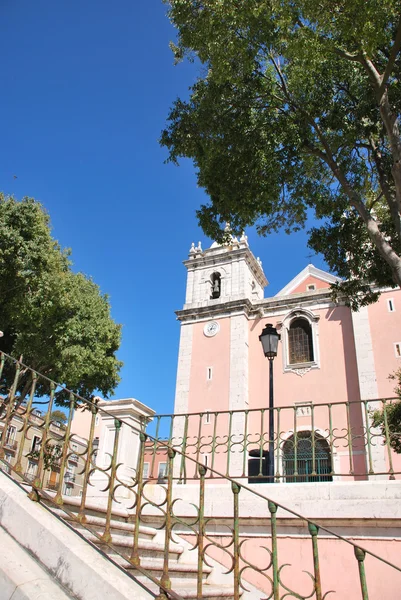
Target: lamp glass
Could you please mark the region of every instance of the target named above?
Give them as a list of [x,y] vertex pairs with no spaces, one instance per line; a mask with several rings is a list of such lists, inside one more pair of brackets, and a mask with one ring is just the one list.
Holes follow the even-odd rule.
[[267,324],[259,337],[260,342],[261,341],[264,353],[267,358],[273,358],[277,356],[278,342],[280,340],[280,336],[277,331],[272,324]]

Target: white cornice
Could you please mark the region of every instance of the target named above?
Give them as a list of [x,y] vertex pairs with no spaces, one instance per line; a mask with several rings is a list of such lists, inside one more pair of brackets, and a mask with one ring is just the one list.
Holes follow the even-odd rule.
[[193,322],[213,318],[219,318],[230,317],[240,313],[245,314],[251,319],[284,314],[290,310],[297,308],[308,308],[311,310],[315,310],[337,306],[342,304],[342,302],[333,303],[330,289],[323,288],[312,292],[305,292],[289,295],[285,297],[276,297],[266,298],[253,303],[246,299],[241,299],[220,303],[213,305],[202,306],[198,304],[188,305],[182,310],[176,311],[177,319],[183,322]]

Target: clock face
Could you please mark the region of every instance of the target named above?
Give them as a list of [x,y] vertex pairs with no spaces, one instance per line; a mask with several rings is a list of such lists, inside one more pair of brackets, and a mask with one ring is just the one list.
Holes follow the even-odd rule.
[[204,326],[204,335],[208,337],[212,337],[218,333],[220,328],[219,323],[215,321],[211,321]]

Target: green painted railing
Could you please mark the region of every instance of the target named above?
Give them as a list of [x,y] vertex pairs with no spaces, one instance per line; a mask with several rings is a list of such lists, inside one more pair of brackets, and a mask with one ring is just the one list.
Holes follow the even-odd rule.
[[[289,482],[355,480],[360,481],[379,476],[394,479],[401,476],[401,459],[393,450],[394,441],[401,439],[401,433],[392,429],[387,416],[396,398],[330,403],[299,404],[274,408],[274,438],[270,439],[268,424],[269,408],[214,412],[206,411],[197,413],[156,415],[149,429],[156,440],[165,442],[181,452],[181,463],[179,467],[175,466],[174,476],[184,483],[199,478],[197,468],[184,457],[189,457],[209,467],[208,477],[215,477],[212,470],[217,470],[226,476],[248,480],[249,483],[266,482],[269,447],[274,448],[275,482]],[[157,443],[149,443],[146,448],[145,462],[148,466],[149,477],[155,479],[158,475]],[[373,414],[376,410],[384,414],[383,424],[380,428],[374,425]]]
[[[159,586],[161,598],[181,599],[171,580],[170,561],[172,543],[178,539],[186,539],[197,558],[196,598],[203,598],[208,584],[204,582],[204,567],[216,563],[223,566],[224,578],[231,586],[234,600],[242,598],[283,600],[289,598],[322,600],[330,593],[335,595],[336,590],[327,589],[326,580],[332,569],[340,569],[335,558],[347,556],[348,598],[368,600],[371,584],[387,570],[394,589],[401,589],[401,568],[373,552],[284,506],[270,498],[271,485],[254,489],[239,479],[228,476],[213,464],[206,465],[200,460],[202,453],[202,436],[198,436],[194,453],[184,453],[188,448],[186,441],[173,445],[174,420],[171,416],[171,435],[164,441],[145,432],[146,423],[131,432],[139,439],[137,467],[129,478],[121,475],[123,465],[118,463],[122,427],[132,427],[122,419],[114,419],[114,439],[109,464],[97,465],[95,432],[97,417],[113,417],[92,400],[82,398],[5,354],[0,354],[0,382],[3,392],[0,404],[0,466],[17,481],[27,484],[30,498],[35,501],[46,500],[85,527],[96,537],[101,548],[120,553],[113,540],[112,525],[114,502],[124,497],[133,524],[132,549],[129,564]],[[164,533],[164,552],[162,576],[158,579],[143,568],[139,534],[141,525],[155,523]],[[92,530],[87,518],[88,498],[97,473],[104,481],[105,526],[101,534]],[[289,564],[296,555],[295,546],[289,547],[280,530],[289,519],[301,532],[293,543],[304,544],[298,553],[302,561],[291,568]],[[74,414],[83,408],[88,411],[87,436],[72,434]],[[150,455],[154,468],[165,456],[166,467],[161,482],[144,475],[146,462]],[[74,473],[74,492],[80,503],[78,515],[69,512],[66,494],[66,484]],[[61,425],[54,421],[53,412],[59,401],[67,402],[67,421]],[[247,529],[248,518],[259,515],[259,535],[249,533]],[[183,486],[182,465],[196,475],[197,481]],[[228,431],[225,446],[230,454],[237,442]],[[6,448],[11,435],[16,450],[10,453]],[[315,464],[318,457],[318,446],[311,441]],[[225,514],[216,514],[213,509],[219,502]],[[269,442],[261,428],[259,444]],[[248,441],[243,441],[238,444],[245,455]],[[164,416],[155,420],[159,430]],[[302,573],[308,573],[308,583],[302,580]],[[330,427],[328,436],[338,437]],[[215,448],[219,447],[219,441],[215,438]],[[344,439],[351,439],[347,430]],[[229,413],[232,422],[237,418]]]

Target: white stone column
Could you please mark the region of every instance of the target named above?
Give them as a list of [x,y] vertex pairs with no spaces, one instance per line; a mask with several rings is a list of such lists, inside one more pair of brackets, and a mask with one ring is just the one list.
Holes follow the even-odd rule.
[[[352,316],[356,354],[360,392],[362,400],[375,400],[379,398],[374,359],[372,339],[369,320],[368,307],[362,307],[356,312],[352,312]],[[379,438],[374,437],[371,447],[372,464],[374,472],[385,472],[387,468],[385,456],[386,446],[379,444]],[[371,428],[371,419],[368,415],[368,422],[366,422],[366,417],[364,407],[362,407],[363,421],[364,427],[368,429],[375,435],[380,435],[380,429],[376,428]],[[368,412],[381,408],[381,402],[367,402]],[[388,475],[374,476],[370,475],[369,479],[387,479]],[[369,463],[368,448],[366,445],[366,461],[367,467],[369,470]]]
[[[245,315],[237,315],[230,318],[230,370],[229,393],[229,410],[238,410],[245,411],[248,406],[248,362],[249,358],[248,333],[248,321]],[[232,426],[232,441],[242,441],[244,435],[245,413],[241,412],[233,415]],[[243,468],[243,455],[239,447],[234,446],[233,452],[230,457],[230,476],[241,476]]]
[[[192,354],[193,334],[193,324],[182,323],[181,327],[178,363],[177,372],[174,414],[188,414],[189,400],[190,381]],[[173,438],[176,440],[182,440],[184,434],[185,418],[174,418]],[[181,457],[179,454],[174,461],[174,476],[178,477],[180,469]]]
[[[143,421],[149,422],[156,412],[132,397],[124,400],[106,401],[100,401],[97,406],[101,409],[98,414],[100,419],[99,438],[99,446],[95,464],[101,469],[106,469],[110,466],[113,453],[114,443],[116,431],[115,424],[116,419],[122,422],[120,430],[116,464],[120,464],[117,471],[118,479],[130,486],[136,473],[140,444],[139,435],[142,429]],[[102,492],[108,481],[109,469],[106,473],[96,470],[90,478],[91,486],[88,486],[88,497],[105,496],[109,492]],[[127,488],[122,486],[117,489],[116,497],[129,498],[131,494]]]
[[186,292],[186,296],[185,303],[189,304],[193,302],[193,298],[194,278],[194,270],[192,269],[188,269],[187,280]]

